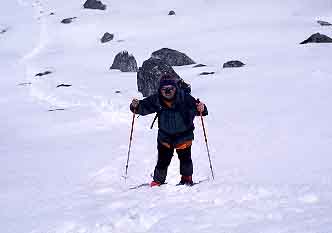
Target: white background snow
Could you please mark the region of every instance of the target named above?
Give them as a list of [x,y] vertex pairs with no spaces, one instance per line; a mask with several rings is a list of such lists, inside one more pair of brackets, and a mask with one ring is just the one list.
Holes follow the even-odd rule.
[[[0,11],[0,29],[9,29],[0,38],[0,232],[5,233],[114,233],[137,232],[164,233],[287,233],[332,233],[332,69],[331,62],[332,46],[328,44],[298,45],[316,31],[332,37],[332,27],[322,27],[316,23],[317,19],[332,20],[332,4],[331,0],[279,1],[169,0],[103,0],[109,6],[106,11],[84,10],[82,6],[84,2],[72,0],[2,0]],[[178,162],[175,156],[169,169],[168,184],[159,188],[128,189],[133,186],[150,181],[156,160],[156,129],[149,130],[153,115],[136,119],[127,183],[123,178],[126,162],[132,113],[127,110],[132,97],[143,97],[137,92],[136,73],[123,73],[109,69],[116,54],[125,49],[134,55],[140,65],[155,51],[164,47],[176,49],[187,54],[197,62],[209,66],[195,69],[190,66],[174,67],[183,79],[191,83],[193,96],[200,98],[209,107],[209,115],[205,119],[215,176],[215,180],[189,188],[173,186],[179,181]],[[194,179],[199,181],[211,175],[200,122],[197,118],[193,149]],[[222,69],[223,62],[235,59],[243,61],[247,65],[239,69]],[[115,34],[115,40],[103,45],[99,41],[105,31]],[[66,17],[79,17],[67,26],[59,22]],[[52,74],[41,77],[34,77],[37,73],[52,70]],[[215,75],[199,76],[202,71],[215,71]],[[55,88],[61,83],[73,85],[68,88]],[[169,10],[175,10],[177,16],[167,16]],[[64,111],[47,111],[63,107]]]

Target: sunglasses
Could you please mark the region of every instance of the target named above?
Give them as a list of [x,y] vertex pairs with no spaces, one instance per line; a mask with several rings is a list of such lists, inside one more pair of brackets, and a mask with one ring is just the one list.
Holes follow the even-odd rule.
[[175,91],[176,88],[172,86],[170,87],[165,87],[161,88],[161,92],[162,91],[166,93],[170,93],[171,91]]

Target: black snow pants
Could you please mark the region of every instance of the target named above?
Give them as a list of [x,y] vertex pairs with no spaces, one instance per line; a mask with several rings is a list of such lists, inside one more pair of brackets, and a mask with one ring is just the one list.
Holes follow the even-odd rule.
[[[175,148],[173,147],[169,148],[163,145],[159,142],[158,143],[158,159],[157,164],[154,171],[154,178],[153,176],[154,181],[156,181],[160,183],[165,183],[168,167],[170,165],[173,155]],[[193,165],[191,157],[191,146],[188,147],[184,149],[176,149],[177,154],[180,161],[180,174],[183,176],[192,176],[193,172]]]

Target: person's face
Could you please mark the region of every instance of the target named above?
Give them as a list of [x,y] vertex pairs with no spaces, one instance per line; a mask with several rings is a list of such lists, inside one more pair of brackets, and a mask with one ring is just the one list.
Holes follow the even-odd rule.
[[161,89],[161,93],[163,97],[169,100],[174,98],[176,91],[176,87],[175,87],[171,85],[166,85],[167,86],[163,86]]

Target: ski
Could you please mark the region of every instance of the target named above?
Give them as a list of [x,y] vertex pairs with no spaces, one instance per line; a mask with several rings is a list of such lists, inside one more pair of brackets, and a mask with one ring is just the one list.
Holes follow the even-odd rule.
[[[144,187],[150,187],[150,183],[143,183],[141,184],[140,184],[136,186],[131,187],[130,190],[137,189]],[[168,183],[164,183],[159,186],[165,185]]]
[[148,186],[150,186],[150,184],[148,183],[144,183],[139,185],[131,187],[130,186],[130,190],[137,189]]
[[[182,184],[184,185],[180,184],[176,184],[175,186],[186,186],[191,187],[210,180],[208,179],[210,178],[205,178],[207,179],[203,179],[193,183],[192,185],[188,185]],[[150,187],[150,183],[144,183],[128,188],[131,190],[139,189],[143,187]],[[163,183],[165,184],[161,184],[160,186],[166,185],[168,183]]]
[[184,184],[179,184],[181,183],[175,185],[178,186],[187,186],[191,187],[204,182],[209,181],[209,178],[205,178],[207,179],[200,180],[196,182],[194,182],[194,183],[190,185]]

